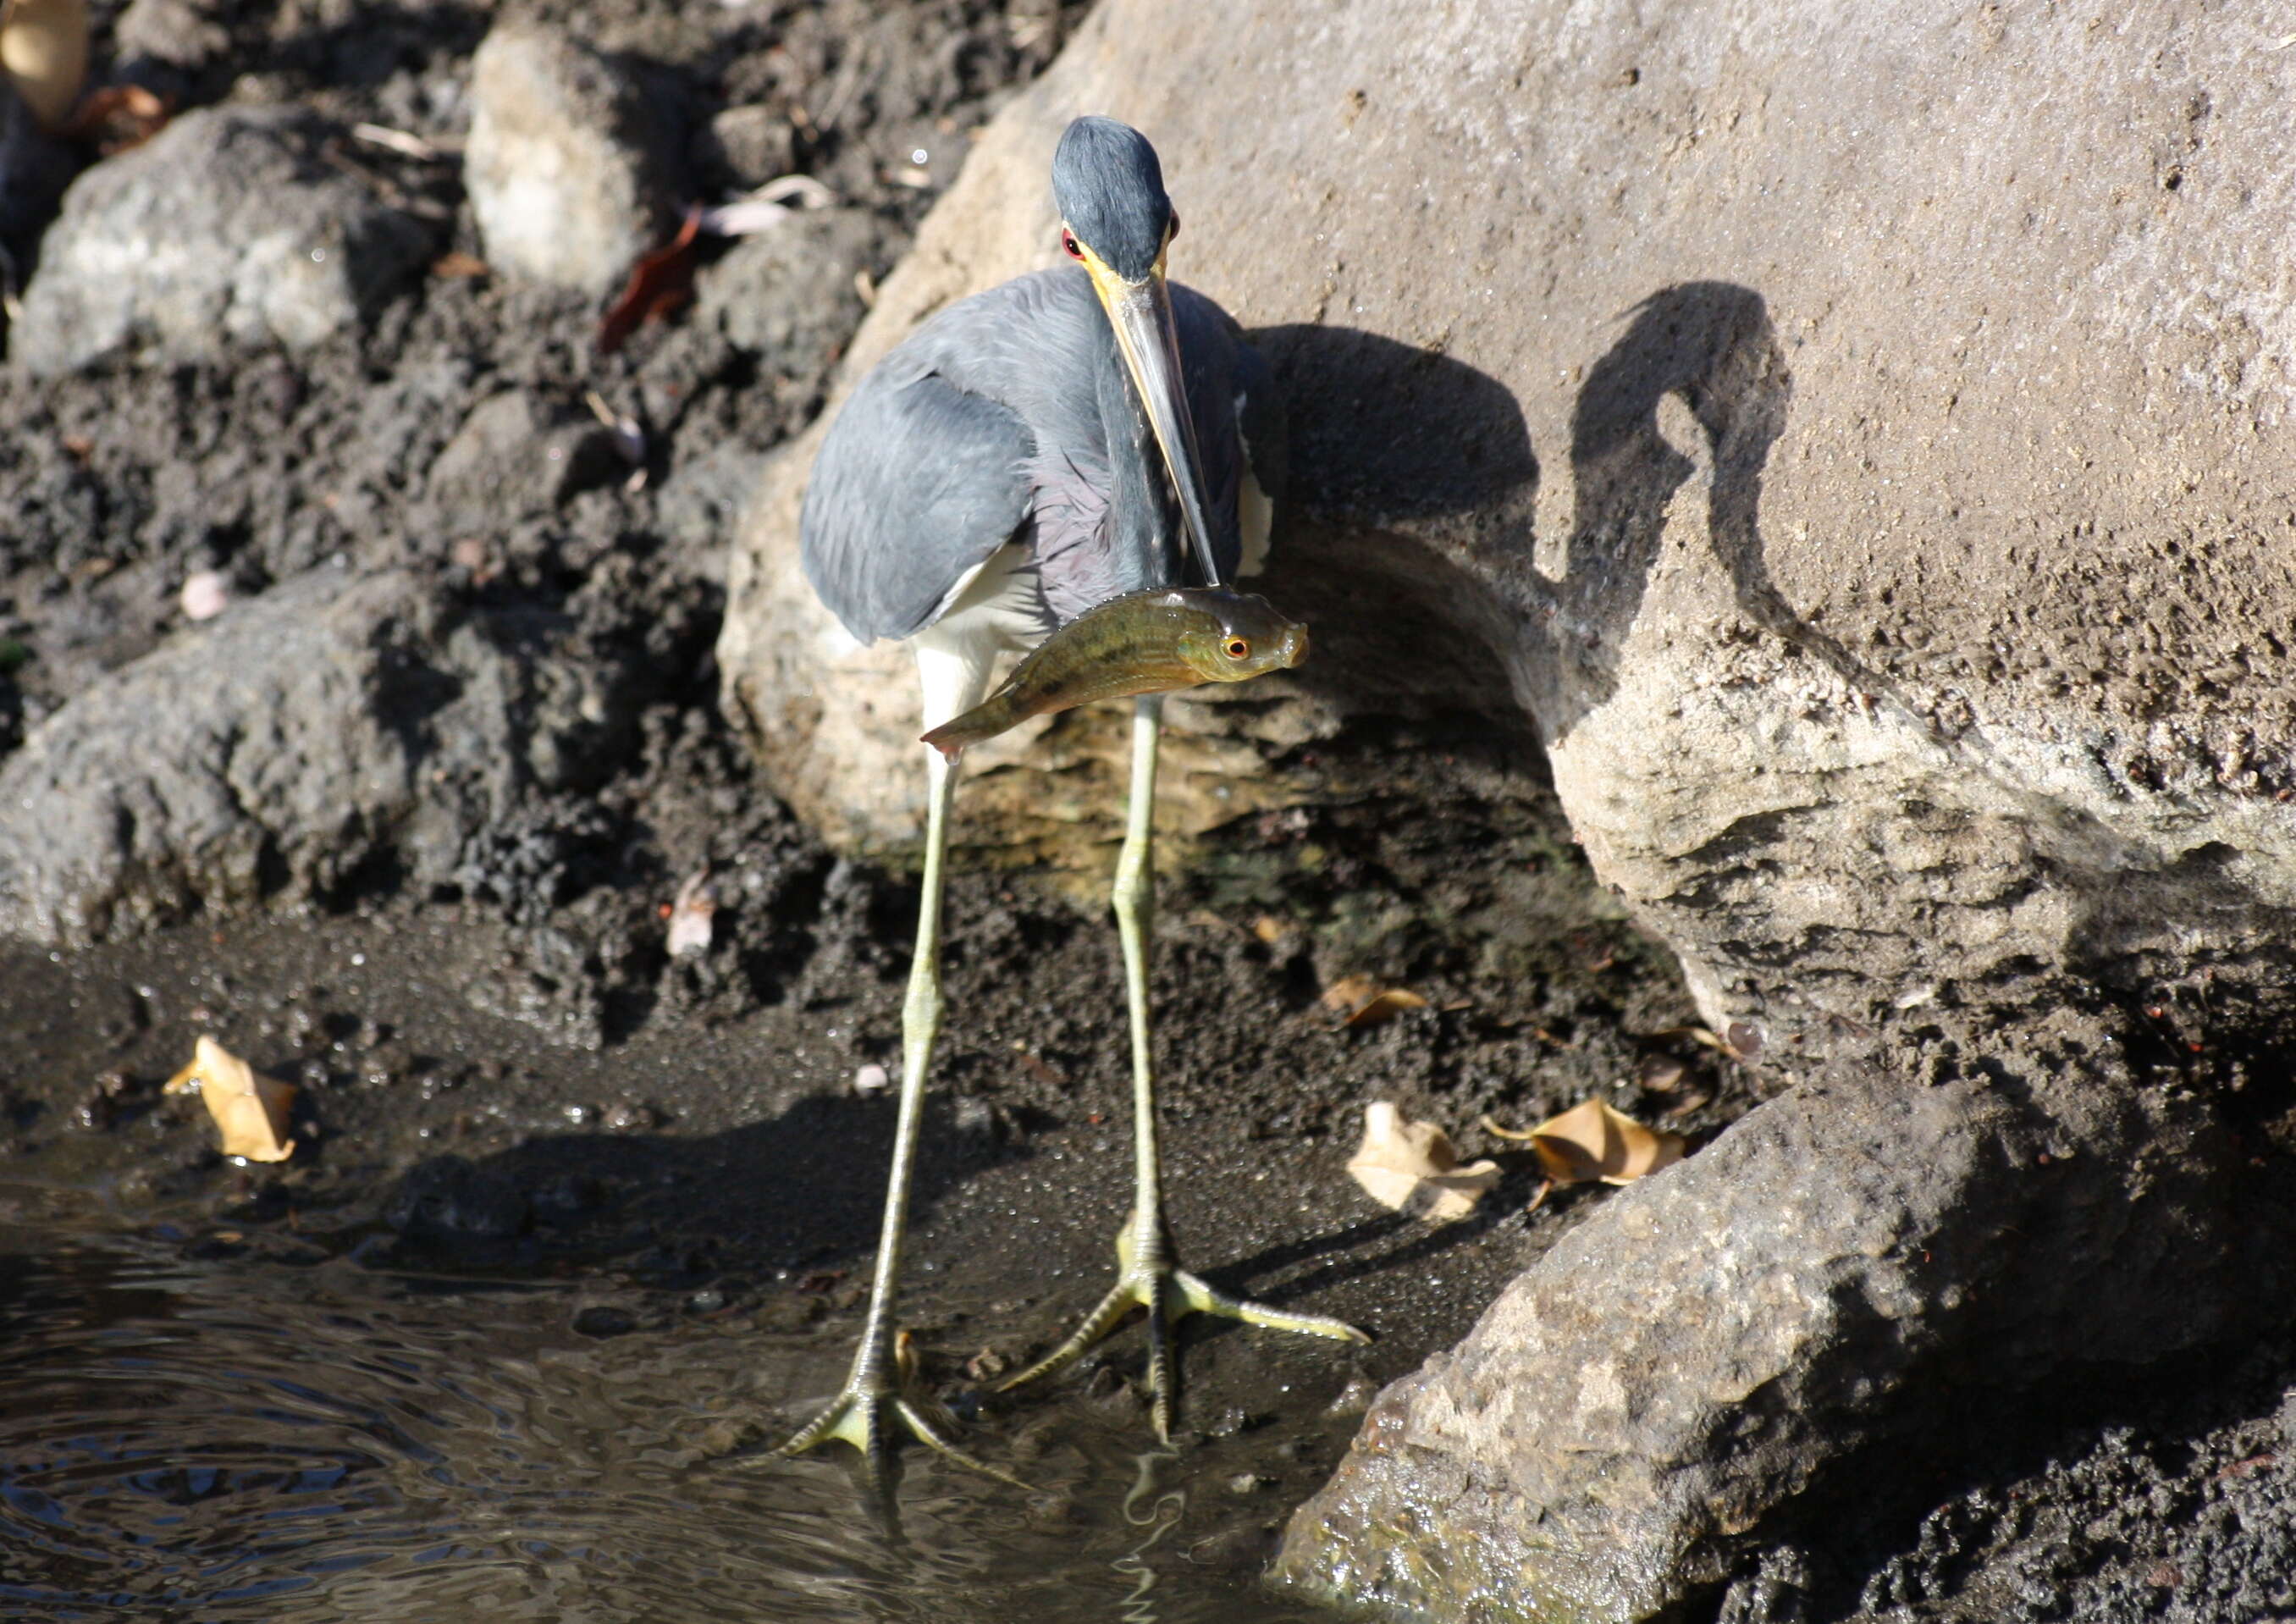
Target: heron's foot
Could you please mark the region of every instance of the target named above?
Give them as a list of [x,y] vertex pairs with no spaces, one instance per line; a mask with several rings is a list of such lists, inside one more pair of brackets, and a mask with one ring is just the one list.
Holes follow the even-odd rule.
[[941,1405],[914,1387],[914,1362],[903,1333],[894,1375],[886,1374],[883,1360],[858,1359],[843,1389],[820,1414],[774,1451],[790,1458],[832,1441],[847,1442],[859,1452],[873,1483],[886,1484],[892,1448],[904,1432],[950,1462],[1025,1490],[1028,1485],[959,1448],[948,1436],[955,1423]]
[[1119,1275],[1113,1286],[1069,1338],[1041,1360],[1000,1384],[1001,1392],[1069,1367],[1137,1310],[1144,1310],[1149,1344],[1148,1374],[1153,1423],[1160,1441],[1168,1442],[1178,1386],[1173,1333],[1175,1323],[1193,1313],[1234,1319],[1245,1324],[1356,1343],[1368,1343],[1368,1334],[1337,1318],[1292,1311],[1226,1294],[1176,1264],[1168,1241],[1159,1235],[1151,1245],[1141,1246],[1129,1222],[1118,1241]]

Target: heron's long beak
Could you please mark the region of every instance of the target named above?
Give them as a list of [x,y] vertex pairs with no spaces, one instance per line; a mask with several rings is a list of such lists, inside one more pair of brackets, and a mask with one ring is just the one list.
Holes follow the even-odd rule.
[[1092,259],[1086,263],[1169,471],[1189,536],[1210,586],[1225,585],[1212,550],[1201,459],[1185,390],[1176,328],[1160,259],[1144,282],[1131,283]]

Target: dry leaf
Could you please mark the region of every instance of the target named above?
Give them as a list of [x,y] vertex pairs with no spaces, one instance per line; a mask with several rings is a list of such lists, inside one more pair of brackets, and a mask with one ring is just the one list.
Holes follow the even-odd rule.
[[637,260],[625,289],[601,323],[595,347],[602,355],[614,352],[638,326],[651,320],[665,318],[685,305],[692,295],[694,253],[701,217],[700,210],[689,209],[677,233],[667,246]]
[[1351,1028],[1380,1025],[1408,1010],[1426,1008],[1427,999],[1403,988],[1382,988],[1368,976],[1350,975],[1337,980],[1325,988],[1320,998],[1325,1007],[1346,1017],[1343,1024]]
[[1540,1162],[1543,1173],[1554,1183],[1567,1185],[1597,1180],[1612,1185],[1628,1184],[1681,1159],[1685,1144],[1680,1135],[1650,1129],[1598,1099],[1591,1099],[1529,1130],[1507,1130],[1484,1117],[1480,1126],[1501,1138],[1529,1142]]
[[1671,1055],[1654,1054],[1643,1056],[1638,1068],[1638,1082],[1644,1089],[1657,1093],[1672,1093],[1682,1084],[1687,1070],[1684,1062]]
[[1486,1159],[1461,1168],[1447,1135],[1436,1124],[1406,1121],[1392,1102],[1377,1102],[1366,1105],[1363,1143],[1347,1169],[1373,1199],[1391,1209],[1446,1224],[1466,1217],[1501,1174],[1496,1163]]
[[88,94],[57,133],[68,139],[94,144],[101,154],[110,156],[144,144],[166,125],[172,112],[171,102],[140,86],[129,84],[104,86]]
[[1694,1025],[1667,1029],[1652,1035],[1658,1039],[1668,1040],[1685,1038],[1741,1062],[1751,1062],[1762,1049],[1764,1042],[1760,1030],[1746,1022],[1733,1021],[1726,1033],[1718,1033],[1706,1027]]
[[465,251],[457,250],[447,252],[431,262],[428,273],[436,279],[447,280],[480,277],[489,275],[489,268],[484,260]]
[[297,1090],[292,1086],[258,1075],[249,1064],[203,1034],[196,1040],[194,1060],[166,1082],[164,1094],[199,1093],[222,1135],[224,1154],[253,1161],[275,1162],[287,1160],[296,1145],[283,1137]]
[[693,875],[680,887],[670,908],[666,947],[672,957],[704,953],[711,945],[718,899],[706,871]]

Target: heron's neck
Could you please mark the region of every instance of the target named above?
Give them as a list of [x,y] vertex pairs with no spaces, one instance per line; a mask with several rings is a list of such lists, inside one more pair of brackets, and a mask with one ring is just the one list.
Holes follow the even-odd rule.
[[1160,447],[1111,331],[1097,373],[1098,396],[1111,473],[1109,525],[1111,553],[1121,571],[1140,576],[1124,587],[1127,592],[1181,584],[1181,520]]

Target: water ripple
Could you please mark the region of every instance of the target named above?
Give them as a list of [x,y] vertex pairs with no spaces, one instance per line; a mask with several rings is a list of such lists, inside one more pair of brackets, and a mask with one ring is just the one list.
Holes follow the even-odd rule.
[[[1127,1501],[1138,1472],[1122,1439],[1080,1423],[1029,1473],[1056,1491],[1054,1509],[920,1460],[903,1490],[906,1539],[890,1539],[862,1511],[837,1461],[712,1463],[711,1444],[777,1394],[771,1340],[720,1325],[590,1340],[572,1333],[575,1287],[407,1280],[336,1259],[287,1264],[258,1255],[193,1262],[154,1234],[15,1226],[0,1260],[0,1617],[62,1620],[197,1611],[205,1621],[562,1620],[1009,1620],[1049,1624],[1146,1616],[1143,1532]],[[1308,1616],[1190,1574],[1175,1554],[1153,1597],[1164,1624],[1262,1624]]]

